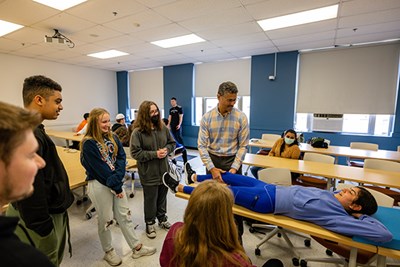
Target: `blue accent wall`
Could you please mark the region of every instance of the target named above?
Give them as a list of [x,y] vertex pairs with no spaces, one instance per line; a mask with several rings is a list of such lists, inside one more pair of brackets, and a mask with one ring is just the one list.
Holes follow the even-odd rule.
[[194,64],[190,63],[191,64],[186,64],[167,66],[163,68],[164,97],[164,103],[165,117],[167,118],[169,114],[170,102],[171,97],[176,97],[177,99],[178,105],[182,106],[184,114],[183,118],[182,129],[185,146],[190,147],[197,147],[198,126],[191,126],[194,119],[195,110],[194,105]]
[[118,109],[118,113],[120,113],[124,114],[128,123],[131,121],[130,114],[130,108],[129,87],[129,79],[128,72],[126,71],[120,71],[116,73],[117,79],[117,91]]

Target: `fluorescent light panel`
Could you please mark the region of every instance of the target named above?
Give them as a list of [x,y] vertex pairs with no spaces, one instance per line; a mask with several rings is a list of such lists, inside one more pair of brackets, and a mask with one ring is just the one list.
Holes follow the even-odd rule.
[[105,51],[96,53],[88,54],[88,56],[94,57],[96,58],[105,59],[117,57],[122,56],[128,55],[128,53],[123,52],[116,50],[107,50],[109,51]]
[[205,40],[201,38],[194,34],[191,34],[187,35],[178,37],[161,40],[152,42],[151,43],[155,45],[159,46],[163,48],[167,48],[185,45],[201,42],[204,42]]
[[288,27],[309,23],[331,19],[337,17],[338,9],[338,5],[334,5],[326,7],[305,11],[296,13],[268,19],[257,21],[264,31],[273,30]]
[[62,11],[72,7],[80,4],[87,1],[88,0],[33,0],[33,1],[50,7]]
[[0,21],[0,36],[3,36],[7,34],[17,30],[24,27],[24,26],[1,20]]

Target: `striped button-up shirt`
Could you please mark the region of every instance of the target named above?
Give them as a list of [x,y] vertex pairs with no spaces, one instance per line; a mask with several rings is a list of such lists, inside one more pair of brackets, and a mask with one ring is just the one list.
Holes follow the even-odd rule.
[[247,117],[243,112],[235,108],[229,113],[225,117],[218,111],[218,107],[215,108],[206,113],[202,118],[199,131],[198,144],[199,153],[203,162],[208,170],[210,170],[215,167],[209,155],[209,153],[219,156],[231,156],[235,155],[235,159],[231,167],[232,168],[238,170],[240,167],[246,153],[249,139],[249,129]]

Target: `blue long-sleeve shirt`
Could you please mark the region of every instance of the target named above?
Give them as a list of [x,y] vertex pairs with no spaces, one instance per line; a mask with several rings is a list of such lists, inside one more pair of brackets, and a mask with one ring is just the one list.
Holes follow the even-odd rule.
[[341,204],[336,198],[332,192],[315,188],[306,188],[299,186],[295,186],[287,187],[277,186],[276,190],[275,209],[274,214],[284,215],[295,219],[307,221],[314,223],[334,232],[350,236],[360,236],[376,242],[387,242],[391,241],[393,237],[390,231],[381,223],[377,220],[371,217],[366,215],[356,218],[348,214]]
[[114,167],[113,171],[103,158],[98,147],[98,143],[93,139],[88,139],[84,141],[82,150],[81,155],[81,163],[86,170],[87,177],[86,180],[92,180],[96,179],[97,181],[113,190],[118,194],[122,192],[123,179],[125,174],[126,164],[126,155],[122,145],[118,138],[114,136],[114,139],[118,147],[118,152],[116,156],[117,157],[113,157],[112,152],[114,149],[112,142],[109,140],[105,140],[106,146],[108,149],[108,155],[111,163]]

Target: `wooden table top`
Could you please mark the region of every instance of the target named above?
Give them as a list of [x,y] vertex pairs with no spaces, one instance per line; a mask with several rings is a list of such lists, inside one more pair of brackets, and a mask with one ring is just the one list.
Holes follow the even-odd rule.
[[329,178],[345,180],[357,182],[397,188],[400,188],[400,172],[394,172],[371,169],[362,168],[316,162],[274,157],[252,154],[247,153],[243,162],[243,163],[248,165],[266,168],[267,167],[282,168],[286,168],[293,172],[304,174],[309,174]]
[[[299,147],[302,152],[311,152],[336,156],[342,156],[346,157],[368,159],[366,158],[376,159],[380,159],[400,162],[400,152],[388,150],[381,150],[375,151],[360,149],[354,149],[349,147],[343,146],[330,146],[327,148],[315,148],[308,144],[304,143],[300,143]],[[249,146],[251,147],[272,148],[274,142],[268,140],[256,139],[250,139]]]
[[69,140],[76,141],[80,142],[83,138],[83,135],[76,135],[76,133],[72,132],[64,131],[46,130],[46,133],[50,136],[59,138]]

